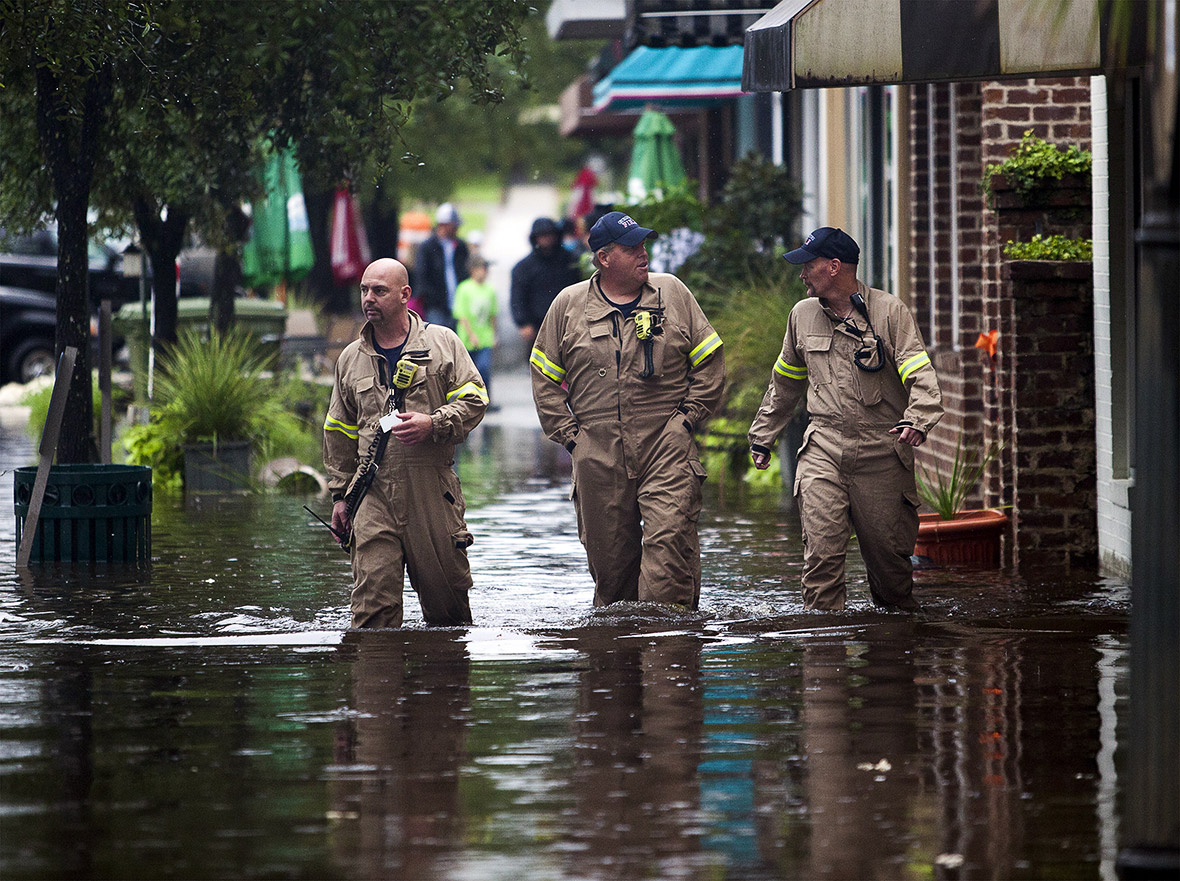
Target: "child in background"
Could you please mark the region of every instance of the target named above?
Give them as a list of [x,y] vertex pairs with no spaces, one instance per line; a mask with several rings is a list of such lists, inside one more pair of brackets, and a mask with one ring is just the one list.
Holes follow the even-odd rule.
[[[454,303],[452,309],[458,334],[471,355],[491,398],[491,383],[492,355],[495,342],[495,323],[498,307],[495,289],[487,283],[488,261],[481,256],[472,256],[469,265],[470,277],[461,282],[456,289]],[[498,410],[499,406],[492,401],[488,410]]]

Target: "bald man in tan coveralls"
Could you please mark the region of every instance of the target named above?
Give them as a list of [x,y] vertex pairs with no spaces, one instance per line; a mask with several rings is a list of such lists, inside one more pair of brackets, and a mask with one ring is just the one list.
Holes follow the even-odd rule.
[[[336,362],[334,386],[324,427],[324,461],[333,498],[332,527],[340,535],[352,530],[352,627],[401,627],[403,616],[402,596],[405,571],[420,602],[427,625],[459,625],[472,623],[468,594],[472,582],[466,550],[473,540],[465,522],[465,501],[454,469],[454,449],[482,419],[489,400],[482,379],[457,335],[444,326],[426,323],[406,306],[411,291],[405,266],[390,258],[382,258],[369,265],[361,280],[362,308],[367,320],[358,339],[346,347]],[[393,404],[392,360],[407,359],[417,366],[401,407],[394,417],[388,444],[371,488],[349,522],[345,497]]]
[[[770,384],[748,434],[753,462],[761,470],[768,466],[773,445],[805,393],[810,421],[800,449],[794,491],[799,504],[804,540],[803,596],[806,608],[832,610],[846,607],[845,557],[852,529],[856,530],[874,604],[914,611],[911,553],[917,536],[919,499],[914,480],[914,451],[942,416],[941,393],[935,372],[909,308],[886,292],[872,289],[855,279],[860,247],[842,230],[825,227],[815,231],[800,248],[785,255],[789,262],[803,264],[801,275],[809,296],[791,310],[781,355],[774,365]],[[868,315],[861,314],[852,299],[861,297]]]

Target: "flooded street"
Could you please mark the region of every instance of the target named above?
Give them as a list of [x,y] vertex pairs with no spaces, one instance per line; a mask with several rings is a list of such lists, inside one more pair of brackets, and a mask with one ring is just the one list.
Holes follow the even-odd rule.
[[[798,584],[802,554],[797,521],[771,496],[748,496],[710,480],[701,525],[704,588],[698,614],[639,605],[597,611],[568,493],[569,458],[537,432],[499,419],[477,429],[459,460],[471,528],[474,628],[427,630],[407,588],[406,629],[348,634],[349,561],[301,505],[326,513],[326,501],[273,494],[188,503],[156,496],[151,569],[34,567],[16,574],[11,472],[0,484],[0,869],[3,878],[584,879],[870,879],[1113,878],[1118,826],[1120,743],[1126,721],[1128,587],[1095,577],[933,570],[919,572],[916,593],[927,611],[915,617],[873,609],[858,554],[850,555],[850,609],[840,613],[803,612]],[[0,470],[30,463],[33,446],[19,427],[0,423]]]

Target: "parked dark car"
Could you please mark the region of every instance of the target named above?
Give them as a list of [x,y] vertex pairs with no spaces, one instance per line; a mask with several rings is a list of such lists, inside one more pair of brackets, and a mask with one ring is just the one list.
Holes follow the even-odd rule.
[[[55,229],[43,229],[23,236],[6,236],[0,229],[0,285],[54,293],[56,289],[58,243]],[[89,279],[91,302],[95,308],[104,299],[110,299],[115,310],[124,303],[139,299],[137,279],[123,277],[121,253],[100,242],[92,240],[88,245]]]
[[[57,281],[57,263],[58,243],[56,229],[49,227],[23,236],[8,235],[0,228],[0,285],[55,293]],[[139,279],[124,277],[122,251],[105,242],[93,239],[88,244],[90,303],[95,312],[103,299],[110,299],[114,313],[124,304],[140,300]],[[197,262],[192,269],[181,275],[179,297],[210,296],[212,270]],[[145,260],[145,269],[149,274],[146,284],[150,286],[150,263]]]
[[25,383],[40,376],[53,374],[56,362],[55,353],[56,299],[52,293],[3,285],[0,289],[0,384],[11,382]]

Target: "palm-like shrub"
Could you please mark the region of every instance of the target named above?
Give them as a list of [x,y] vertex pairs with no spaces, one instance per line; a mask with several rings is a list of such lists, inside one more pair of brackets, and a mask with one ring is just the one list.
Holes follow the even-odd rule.
[[157,381],[157,396],[164,409],[181,428],[184,442],[239,440],[252,439],[257,433],[255,429],[265,414],[273,397],[272,385],[262,376],[269,363],[259,352],[257,340],[248,333],[234,329],[224,336],[213,332],[207,342],[195,331],[186,331],[174,347],[161,358],[161,374]]

